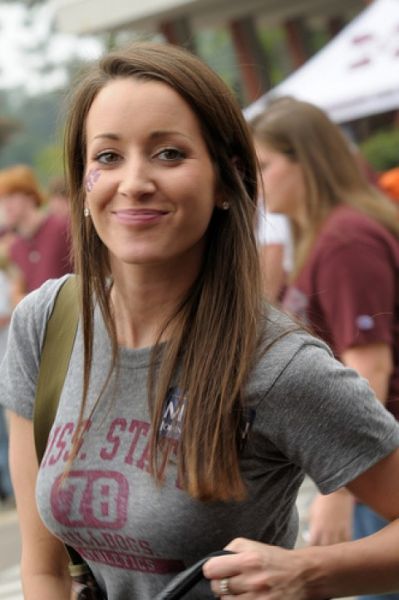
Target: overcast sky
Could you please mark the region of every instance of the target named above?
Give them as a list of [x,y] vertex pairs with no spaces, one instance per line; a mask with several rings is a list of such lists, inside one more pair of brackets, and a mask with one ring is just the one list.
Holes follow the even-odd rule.
[[0,89],[24,86],[30,94],[48,90],[64,83],[64,72],[61,66],[56,68],[51,75],[38,75],[38,70],[45,60],[50,61],[56,65],[62,65],[63,61],[72,56],[77,56],[87,60],[96,58],[101,52],[101,43],[94,38],[77,38],[73,36],[58,33],[51,37],[51,42],[45,55],[36,49],[38,44],[48,41],[50,24],[52,17],[50,4],[35,8],[33,24],[29,21],[27,9],[22,5],[4,3],[0,0]]

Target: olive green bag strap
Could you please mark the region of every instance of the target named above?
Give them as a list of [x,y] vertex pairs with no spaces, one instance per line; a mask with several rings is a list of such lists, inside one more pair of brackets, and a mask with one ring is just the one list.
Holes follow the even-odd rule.
[[[75,276],[71,276],[62,284],[55,299],[52,312],[48,320],[42,347],[36,392],[33,418],[34,438],[37,457],[40,465],[44,455],[50,431],[55,418],[71,355],[79,318],[79,309],[77,291],[77,280]],[[71,562],[81,562],[80,558],[73,549],[66,546]]]
[[[49,434],[56,415],[60,397],[68,368],[79,321],[78,280],[76,276],[72,275],[61,286],[56,297],[51,315],[48,320],[42,348],[35,401],[33,422],[35,446],[39,465],[44,455]],[[87,574],[88,567],[77,552],[69,546],[65,545],[70,558],[70,563],[69,567],[71,575]]]
[[76,276],[70,276],[59,289],[52,312],[48,321],[42,348],[36,394],[33,419],[35,444],[39,465],[43,457],[51,428],[55,418],[60,397],[70,360],[73,345],[77,329],[79,317],[79,308]]

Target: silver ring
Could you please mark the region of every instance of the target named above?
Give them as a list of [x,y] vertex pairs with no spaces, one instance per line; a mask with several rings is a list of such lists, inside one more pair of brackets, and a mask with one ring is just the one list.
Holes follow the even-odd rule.
[[220,592],[221,596],[225,596],[230,594],[229,581],[229,579],[228,578],[224,578],[220,580]]

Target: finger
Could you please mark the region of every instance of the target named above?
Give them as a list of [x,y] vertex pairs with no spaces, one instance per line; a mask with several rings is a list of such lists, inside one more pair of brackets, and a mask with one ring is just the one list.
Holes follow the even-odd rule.
[[[211,590],[214,596],[223,600],[236,600],[237,598],[240,600],[287,600],[286,591],[273,595],[273,589],[262,586],[262,590],[257,586],[252,584],[251,581],[240,576],[221,579],[211,581]],[[297,596],[292,596],[289,600],[298,600]]]
[[227,600],[230,598],[236,598],[239,594],[241,598],[239,589],[236,584],[233,578],[221,578],[223,579],[211,580],[211,590],[215,597],[219,598],[223,598],[223,600]]
[[236,538],[230,542],[225,548],[227,550],[234,552],[242,552],[254,546],[255,543],[251,540],[249,540],[245,538]]
[[231,554],[233,555],[225,555],[209,559],[203,566],[203,570],[204,576],[208,579],[220,579],[233,576],[238,574],[241,572],[240,559],[237,555]]

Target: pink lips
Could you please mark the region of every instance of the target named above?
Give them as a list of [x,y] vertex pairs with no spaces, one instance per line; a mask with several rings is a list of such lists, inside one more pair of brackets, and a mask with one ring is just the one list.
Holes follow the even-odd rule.
[[119,210],[113,211],[113,213],[116,218],[121,224],[132,225],[148,224],[152,224],[158,221],[168,213],[160,210],[150,209],[123,209]]

